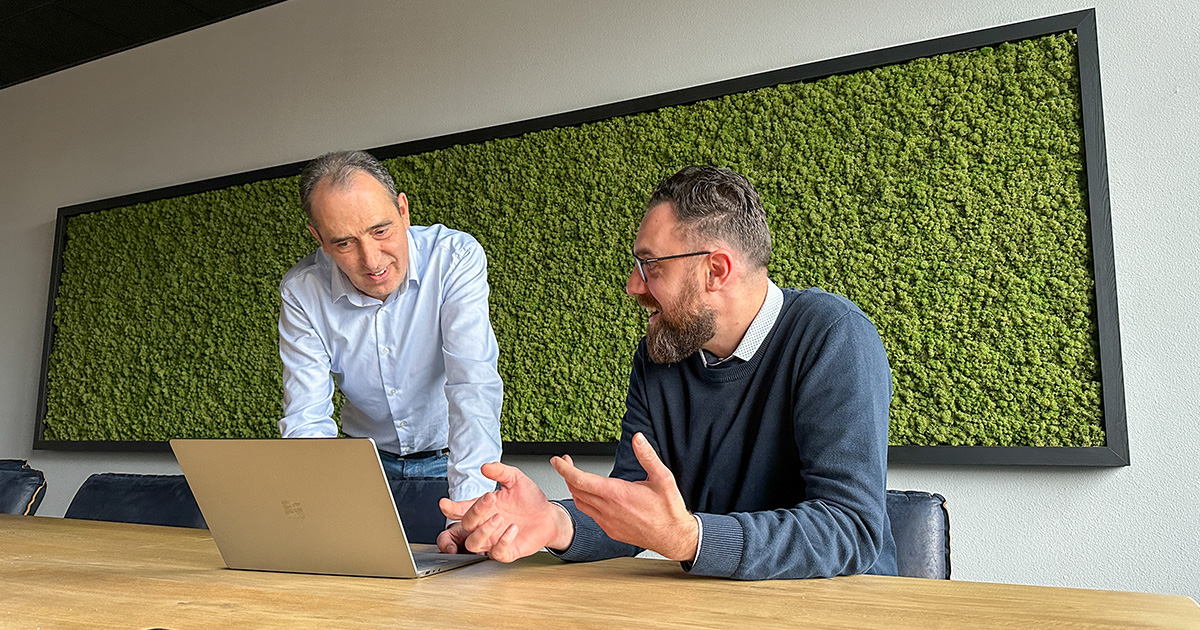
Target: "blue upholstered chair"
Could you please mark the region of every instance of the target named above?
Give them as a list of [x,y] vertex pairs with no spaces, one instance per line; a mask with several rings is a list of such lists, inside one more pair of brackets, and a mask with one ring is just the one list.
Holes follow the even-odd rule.
[[950,579],[950,532],[948,512],[945,499],[940,494],[917,491],[887,490],[887,510],[897,550],[898,576],[940,579]]
[[445,529],[446,521],[438,506],[439,499],[448,496],[448,481],[444,478],[409,477],[411,478],[389,478],[389,484],[409,543],[435,543],[439,533]]
[[0,513],[31,516],[35,514],[44,496],[46,485],[44,474],[40,471],[32,468],[23,460],[5,459],[0,461]]
[[122,522],[197,528],[208,528],[195,499],[183,475],[153,475],[110,473],[92,474],[75,494],[65,514],[66,518]]

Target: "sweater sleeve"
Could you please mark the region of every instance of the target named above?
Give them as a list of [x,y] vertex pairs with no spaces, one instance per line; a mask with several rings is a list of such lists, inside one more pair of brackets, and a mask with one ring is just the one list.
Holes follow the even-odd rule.
[[699,514],[704,534],[696,560],[683,566],[693,574],[749,579],[826,577],[867,572],[895,574],[894,546],[886,513],[886,468],[888,413],[891,395],[891,377],[885,352],[875,327],[860,311],[845,312],[811,340],[794,376],[795,401],[792,419],[801,468],[799,472],[806,487],[804,500],[792,508],[725,514]]
[[588,516],[576,507],[573,500],[554,501],[562,506],[569,514],[574,526],[574,537],[570,546],[562,552],[549,551],[562,560],[576,562],[601,560],[617,557],[634,556],[642,552],[642,548],[618,541],[610,537]]

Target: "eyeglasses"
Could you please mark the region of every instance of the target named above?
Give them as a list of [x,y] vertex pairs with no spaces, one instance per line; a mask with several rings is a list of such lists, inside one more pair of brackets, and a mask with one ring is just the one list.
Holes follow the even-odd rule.
[[631,251],[637,269],[643,281],[648,282],[646,267],[648,265],[662,261],[680,258],[688,257],[711,254],[713,251],[700,251],[682,254],[645,259],[638,257],[635,253]]

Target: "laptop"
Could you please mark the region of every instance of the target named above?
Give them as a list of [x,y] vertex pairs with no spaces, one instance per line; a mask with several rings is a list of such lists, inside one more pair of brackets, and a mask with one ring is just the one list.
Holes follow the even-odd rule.
[[408,541],[373,439],[367,438],[269,439],[171,439],[170,444],[226,565],[231,569],[399,578],[422,577],[484,560],[486,556],[471,554],[441,554],[431,544],[416,552]]

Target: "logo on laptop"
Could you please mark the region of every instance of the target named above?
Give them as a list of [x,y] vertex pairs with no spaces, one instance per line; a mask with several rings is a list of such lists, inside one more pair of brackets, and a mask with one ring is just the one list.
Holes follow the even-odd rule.
[[300,502],[291,500],[283,500],[281,503],[284,511],[287,516],[293,518],[305,518]]

